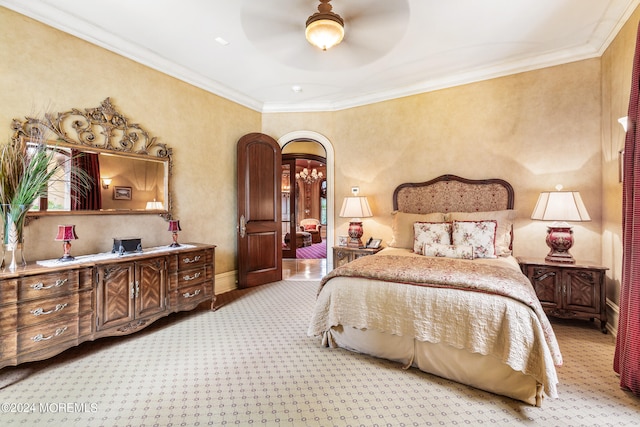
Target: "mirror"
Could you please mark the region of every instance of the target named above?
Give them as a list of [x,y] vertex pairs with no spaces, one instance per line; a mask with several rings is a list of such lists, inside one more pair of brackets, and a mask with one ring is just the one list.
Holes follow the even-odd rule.
[[[26,140],[28,145],[41,145],[46,142],[47,149],[55,151],[56,160],[59,164],[70,165],[59,172],[66,176],[58,176],[50,181],[47,197],[41,199],[30,212],[29,216],[83,214],[160,214],[168,219],[171,215],[170,179],[172,166],[172,150],[164,144],[159,143],[137,124],[131,124],[124,116],[117,112],[107,97],[99,107],[82,110],[75,109],[57,114],[47,114],[42,118],[27,118],[23,121],[13,120],[14,134],[12,138],[14,142]],[[93,185],[86,195],[73,194],[70,186],[72,169],[77,167],[85,170],[92,179]]]

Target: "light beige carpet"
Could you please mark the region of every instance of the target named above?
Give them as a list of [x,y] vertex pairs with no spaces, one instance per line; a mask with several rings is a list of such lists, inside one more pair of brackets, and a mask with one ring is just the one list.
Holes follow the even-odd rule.
[[103,339],[74,348],[50,360],[0,369],[0,426],[193,426],[197,425],[334,426],[522,425],[529,426],[640,426],[640,399],[620,390],[612,365],[614,346],[612,337],[599,332],[597,323],[553,321],[566,364],[560,370],[559,400],[546,399],[542,408],[531,407],[513,400],[481,391],[411,369],[405,372],[395,363],[337,349],[322,348],[318,339],[305,336],[317,286],[317,281],[284,281],[248,290],[230,292],[219,297],[221,307],[216,313],[204,309],[170,316],[157,322],[142,332],[126,337]]

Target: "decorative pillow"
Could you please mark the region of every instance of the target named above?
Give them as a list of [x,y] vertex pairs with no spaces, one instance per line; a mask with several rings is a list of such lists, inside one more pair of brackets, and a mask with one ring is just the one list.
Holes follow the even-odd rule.
[[414,214],[395,211],[392,214],[392,231],[393,235],[391,241],[387,244],[391,247],[400,248],[413,248],[414,240],[414,229],[413,224],[416,222],[444,222],[444,213]]
[[315,224],[305,224],[304,226],[304,230],[307,231],[311,230],[315,230],[317,229],[317,225]]
[[424,244],[436,244],[451,245],[451,228],[452,224],[447,222],[431,223],[433,222],[416,222],[414,225],[414,242],[413,249],[414,253],[421,254],[423,249]]
[[456,245],[434,244],[425,244],[423,246],[422,255],[428,256],[439,257],[455,258],[471,260],[474,258],[473,253],[473,247],[469,245]]
[[516,215],[515,210],[510,210],[478,212],[456,212],[445,214],[445,221],[475,221],[494,220],[497,222],[496,238],[496,256],[509,256],[512,252],[510,248],[512,239],[512,235],[513,221]]
[[489,221],[454,221],[452,228],[452,240],[454,245],[472,245],[474,257],[479,258],[496,258],[495,244],[497,223],[494,219]]

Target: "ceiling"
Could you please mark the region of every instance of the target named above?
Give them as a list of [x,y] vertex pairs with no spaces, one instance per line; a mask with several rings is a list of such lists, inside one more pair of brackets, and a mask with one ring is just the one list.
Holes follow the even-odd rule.
[[[332,0],[333,10],[345,19],[345,39],[341,44],[325,52],[311,46],[304,38],[305,20],[317,10],[318,0],[101,0],[0,0],[3,6],[201,88],[261,112],[332,111],[496,77],[600,56],[637,6],[639,0]],[[219,36],[229,43],[225,46],[215,41]]]

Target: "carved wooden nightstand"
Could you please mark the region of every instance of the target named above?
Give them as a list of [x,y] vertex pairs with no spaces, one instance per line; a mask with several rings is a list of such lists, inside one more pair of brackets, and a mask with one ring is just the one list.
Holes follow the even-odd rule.
[[545,312],[549,315],[554,317],[587,319],[592,320],[597,317],[600,321],[601,332],[607,333],[606,325],[607,321],[606,308],[605,275],[606,267],[585,263],[566,264],[558,263],[547,263],[542,259],[522,258],[518,257],[518,261],[524,274],[529,278],[533,286]]
[[342,246],[333,246],[333,269],[338,267],[354,260],[361,257],[375,254],[384,248],[381,247],[377,248],[361,248]]

